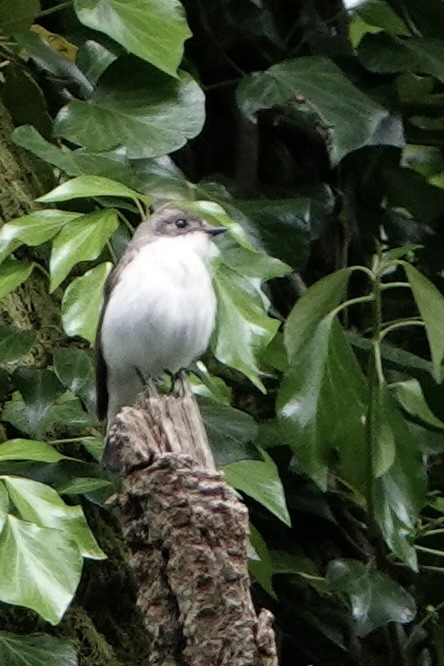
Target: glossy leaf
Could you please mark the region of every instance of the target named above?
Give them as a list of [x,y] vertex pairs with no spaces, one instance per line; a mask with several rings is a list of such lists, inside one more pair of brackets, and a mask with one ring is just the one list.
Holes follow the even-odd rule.
[[0,598],[3,602],[26,607],[36,611],[45,620],[54,625],[59,623],[74,595],[81,577],[82,558],[75,543],[67,539],[61,531],[35,525],[9,515],[0,537],[0,569],[2,573],[0,580]]
[[229,406],[207,400],[199,399],[199,407],[208,437],[214,453],[217,465],[222,467],[235,461],[257,457],[256,449],[251,444],[257,434],[257,426],[253,418],[248,414]]
[[88,198],[106,196],[124,198],[129,198],[135,200],[140,199],[144,200],[147,204],[151,203],[150,199],[143,195],[113,180],[99,176],[79,176],[60,185],[47,194],[39,198],[38,201],[46,203],[51,203],[70,200],[80,198]]
[[285,346],[290,357],[296,354],[312,335],[314,329],[321,321],[327,315],[342,302],[346,293],[349,278],[352,270],[344,268],[329,275],[312,285],[299,299],[287,318],[284,330],[284,336]]
[[385,416],[396,444],[396,457],[394,462],[387,472],[374,480],[373,491],[373,502],[376,519],[386,542],[395,555],[413,569],[417,570],[417,561],[416,554],[412,541],[418,518],[419,512],[423,506],[425,500],[426,484],[426,477],[419,448],[419,444],[412,436],[403,417],[400,413],[392,396],[387,392],[385,396],[386,403],[385,410]]
[[30,275],[33,269],[34,265],[23,261],[7,260],[0,266],[0,299],[21,285]]
[[126,50],[151,63],[168,74],[176,76],[176,72],[182,58],[184,41],[190,37],[191,33],[187,25],[184,9],[178,0],[132,0],[130,4],[124,0],[75,0],[74,6],[80,21],[90,28],[103,32],[122,45]]
[[259,559],[250,559],[248,564],[250,573],[253,577],[269,595],[276,599],[277,598],[273,588],[272,580],[273,570],[273,565],[270,553],[266,544],[263,538],[256,528],[250,524],[250,541]]
[[390,388],[402,407],[412,416],[420,420],[428,426],[435,429],[444,430],[444,424],[440,419],[436,417],[430,409],[425,399],[419,382],[414,379],[393,383]]
[[50,272],[51,276],[50,291],[54,291],[67,276],[73,267],[80,262],[94,260],[100,255],[109,239],[119,225],[117,211],[111,208],[105,208],[83,216],[66,225],[53,241],[50,262]]
[[441,334],[444,329],[444,298],[438,290],[426,277],[410,264],[404,264],[404,268],[408,279],[418,308],[425,325],[428,340],[431,354],[434,376],[437,381],[441,381],[443,375],[441,366],[444,355],[444,336]]
[[0,231],[0,260],[2,260],[18,247],[23,244],[30,246],[40,245],[55,236],[62,227],[73,220],[79,218],[80,214],[72,212],[53,209],[37,211],[15,219],[3,225]]
[[9,632],[0,631],[0,663],[9,666],[78,666],[78,662],[75,649],[69,642],[56,637],[43,634],[33,635],[16,635]]
[[[331,160],[334,166],[347,154],[365,145],[380,144],[403,145],[402,128],[399,122],[391,118],[388,111],[374,102],[351,83],[337,66],[327,58],[316,56],[288,60],[273,66],[264,72],[257,72],[243,78],[237,89],[237,99],[242,111],[249,119],[254,120],[258,111],[281,105],[288,109],[300,103],[294,101],[296,96],[302,96],[307,109],[314,112],[318,117],[330,151]],[[344,118],[353,117],[353,123],[344,122]],[[334,94],[326,95],[326,89],[334,90]]]
[[7,476],[2,477],[11,500],[14,504],[22,518],[41,527],[53,528],[62,532],[66,538],[75,542],[83,556],[94,559],[104,559],[105,555],[99,547],[87,523],[80,505],[69,506],[64,502],[56,491],[49,486],[30,479]]
[[64,347],[61,347],[55,350],[53,360],[55,373],[62,383],[67,388],[75,395],[79,396],[86,404],[89,409],[93,410],[95,402],[95,380],[94,357],[92,353],[88,350]]
[[444,41],[439,39],[411,36],[407,39],[401,39],[395,35],[391,35],[384,32],[377,35],[367,35],[361,42],[359,48],[359,58],[366,68],[371,71],[383,74],[408,71],[423,74],[432,74],[442,82],[444,78]]
[[322,488],[326,488],[328,471],[333,469],[352,486],[361,490],[365,489],[366,467],[364,422],[367,405],[367,386],[363,375],[338,323],[333,315],[328,315],[309,333],[296,354],[291,357],[289,368],[282,381],[277,400],[277,408],[283,439],[288,443],[305,470]]
[[248,377],[259,389],[264,390],[263,384],[260,378],[258,359],[276,333],[280,322],[269,317],[266,313],[263,302],[264,297],[253,283],[241,277],[226,266],[221,265],[218,269],[215,278],[215,286],[218,298],[217,328],[212,341],[212,349],[216,357],[223,363],[238,370]]
[[32,24],[34,19],[40,11],[40,4],[38,0],[15,0],[12,12],[11,7],[7,0],[3,0],[0,4],[0,25],[3,32],[7,35],[11,35],[18,31],[24,31]]
[[0,326],[0,363],[10,363],[18,360],[28,353],[35,343],[37,335],[35,331],[28,329],[21,329],[11,326]]
[[9,496],[6,489],[5,484],[0,480],[0,534],[3,529],[4,525],[6,521],[10,504]]
[[224,467],[224,474],[228,482],[235,488],[250,496],[260,503],[287,525],[290,526],[291,522],[287,507],[283,488],[276,465],[271,458],[265,451],[260,452],[264,460],[251,460],[234,462]]
[[[63,387],[51,370],[21,367],[14,372],[12,377],[14,384],[21,394],[24,401],[24,414],[27,424],[26,432],[37,438],[42,437],[44,425],[51,407],[55,400],[63,391]],[[13,403],[9,403],[3,417],[7,420],[8,416],[7,410]]]
[[87,272],[82,276],[72,281],[66,290],[62,302],[62,319],[64,328],[67,334],[71,336],[79,335],[94,343],[101,304],[103,299],[103,291],[106,280],[112,268],[112,263],[103,263]]
[[[201,131],[205,117],[203,92],[189,74],[182,72],[179,79],[173,79],[130,56],[123,56],[110,65],[101,78],[92,96],[88,101],[72,100],[59,113],[56,119],[54,130],[56,134],[75,144],[80,145],[92,151],[107,151],[125,145],[129,159],[149,158],[162,156],[183,146],[187,140],[195,136]],[[89,130],[93,125],[94,131]]]
[[411,622],[414,618],[416,613],[416,606],[413,598],[401,585],[384,573],[355,560],[334,560],[329,563],[326,574],[326,581],[330,590],[347,596],[351,605],[352,614],[358,636],[364,636],[376,629],[384,626],[391,622],[403,624]]
[[61,454],[52,446],[42,441],[26,439],[13,439],[0,444],[0,462],[11,460],[33,460],[50,463],[58,462],[66,457]]

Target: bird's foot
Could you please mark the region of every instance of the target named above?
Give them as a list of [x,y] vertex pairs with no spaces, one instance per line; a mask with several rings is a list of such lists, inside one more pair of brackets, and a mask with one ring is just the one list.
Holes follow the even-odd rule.
[[185,368],[181,368],[174,376],[174,382],[173,391],[180,397],[184,397],[190,394],[191,390],[187,375],[187,371]]
[[148,393],[150,397],[158,397],[158,391],[154,380],[152,376],[145,377],[141,370],[135,365],[135,370],[140,380],[143,387]]

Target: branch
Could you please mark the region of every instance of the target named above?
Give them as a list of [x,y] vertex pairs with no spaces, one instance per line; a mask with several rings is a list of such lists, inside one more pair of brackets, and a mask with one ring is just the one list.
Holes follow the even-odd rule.
[[183,386],[182,395],[159,395],[152,387],[141,396],[136,407],[126,407],[120,412],[111,428],[109,443],[118,457],[126,474],[119,500],[123,533],[130,549],[130,559],[138,589],[138,604],[151,640],[151,651],[148,664],[161,666],[278,666],[271,613],[263,609],[257,617],[251,598],[247,562],[248,513],[245,506],[216,470],[196,401],[188,386]]

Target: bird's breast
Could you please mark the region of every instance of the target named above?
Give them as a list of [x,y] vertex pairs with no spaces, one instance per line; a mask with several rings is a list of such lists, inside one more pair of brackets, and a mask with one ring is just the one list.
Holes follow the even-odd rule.
[[174,371],[187,366],[207,348],[214,325],[216,302],[209,272],[204,260],[194,252],[161,252],[149,245],[138,252],[132,262],[125,267],[119,281],[111,293],[105,312],[102,328],[102,342],[105,360],[110,368],[121,369],[138,367],[145,375],[158,375],[166,369]]

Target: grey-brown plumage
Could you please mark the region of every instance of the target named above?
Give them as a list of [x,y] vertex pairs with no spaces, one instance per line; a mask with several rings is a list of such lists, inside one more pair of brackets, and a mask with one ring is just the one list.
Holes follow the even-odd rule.
[[[100,317],[96,345],[97,410],[100,419],[106,417],[109,425],[122,406],[134,403],[143,387],[142,379],[159,376],[165,369],[176,373],[181,367],[186,367],[206,349],[215,323],[216,301],[206,260],[210,247],[210,237],[226,229],[206,225],[199,217],[181,208],[166,206],[152,215],[140,225],[120,261],[110,275],[105,288],[104,301]],[[104,464],[109,453],[105,447]]]

